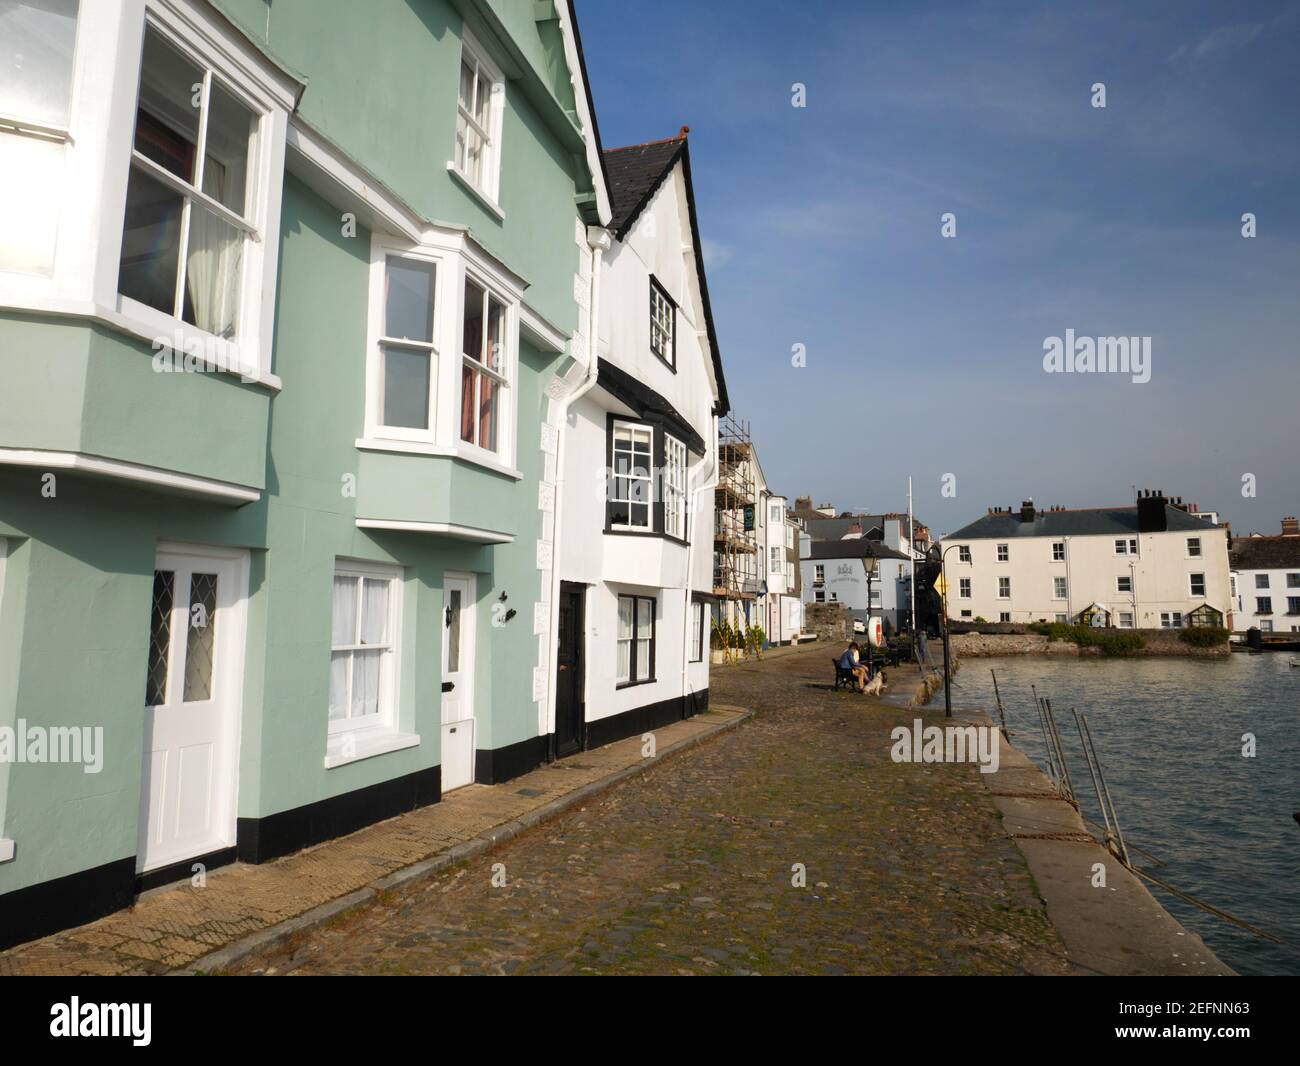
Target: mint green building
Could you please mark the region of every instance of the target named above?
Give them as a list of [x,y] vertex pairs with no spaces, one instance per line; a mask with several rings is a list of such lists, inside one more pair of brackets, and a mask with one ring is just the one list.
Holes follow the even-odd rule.
[[261,862],[428,803],[469,782],[498,783],[553,755],[553,729],[546,710],[555,610],[551,602],[556,448],[565,397],[590,357],[593,261],[609,211],[576,29],[568,3],[512,0],[17,0],[0,6],[0,948],[128,906],[138,890],[233,860]]

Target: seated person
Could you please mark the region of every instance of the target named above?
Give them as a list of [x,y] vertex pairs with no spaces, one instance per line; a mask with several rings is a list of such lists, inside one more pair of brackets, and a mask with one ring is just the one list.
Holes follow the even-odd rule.
[[840,659],[839,664],[840,668],[851,673],[854,678],[858,692],[864,692],[869,678],[869,668],[860,662],[860,645],[855,641],[850,643],[848,647]]

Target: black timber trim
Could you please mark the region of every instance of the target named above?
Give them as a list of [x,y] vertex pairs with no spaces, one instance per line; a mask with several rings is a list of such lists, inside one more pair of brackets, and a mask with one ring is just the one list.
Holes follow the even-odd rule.
[[136,856],[129,856],[103,865],[31,885],[0,895],[0,950],[90,922],[134,904]]
[[193,865],[199,864],[207,871],[234,863],[237,859],[237,847],[231,846],[170,864],[166,866],[137,874],[135,881],[135,891],[139,893],[180,881],[190,879],[193,875]]
[[475,753],[474,782],[480,784],[499,784],[520,776],[546,763],[551,745],[550,736],[542,735],[533,737],[496,749],[477,749]]
[[238,860],[253,863],[265,862],[327,840],[349,834],[372,824],[439,801],[441,797],[441,766],[435,766],[296,808],[259,818],[238,818],[237,823]]
[[617,399],[632,409],[641,420],[661,426],[684,443],[689,450],[699,456],[706,455],[706,446],[702,437],[666,398],[609,361],[598,357],[598,385]]
[[587,723],[587,750],[666,726],[708,710],[709,692],[707,688],[696,692],[645,705]]

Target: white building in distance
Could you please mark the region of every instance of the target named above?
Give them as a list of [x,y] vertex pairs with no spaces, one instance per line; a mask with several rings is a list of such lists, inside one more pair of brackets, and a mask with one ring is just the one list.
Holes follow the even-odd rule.
[[1230,590],[1226,527],[1193,513],[1179,498],[1171,499],[1159,492],[1143,491],[1132,507],[1036,510],[1032,501],[1025,501],[1018,512],[999,508],[942,539],[950,619],[962,621],[1083,623],[1121,628],[1180,628],[1191,625],[1223,625],[1234,608]]

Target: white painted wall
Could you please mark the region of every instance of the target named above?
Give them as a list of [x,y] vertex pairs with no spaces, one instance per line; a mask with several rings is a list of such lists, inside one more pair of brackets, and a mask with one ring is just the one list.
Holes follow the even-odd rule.
[[[980,617],[994,623],[1007,611],[1012,622],[1053,621],[1062,614],[1069,622],[1095,601],[1113,612],[1112,624],[1118,625],[1119,612],[1135,613],[1136,628],[1160,628],[1162,613],[1187,613],[1205,601],[1226,614],[1234,607],[1230,597],[1226,530],[1207,525],[1204,530],[1128,534],[1138,540],[1138,556],[1116,555],[1113,544],[1119,535],[1016,537],[944,540],[949,617],[957,620]],[[1205,574],[1205,596],[1191,595],[1189,574]],[[1118,592],[1117,577],[1132,577],[1136,595]],[[1011,597],[1005,600],[998,595],[1000,577],[1010,577]],[[1200,537],[1201,557],[1188,555],[1188,537]],[[1054,596],[1054,577],[1066,578],[1066,596]],[[961,563],[959,550],[951,545],[969,544],[972,562]],[[1054,542],[1065,542],[1065,560],[1053,561]],[[997,561],[997,544],[1008,544],[1008,561]],[[971,597],[960,596],[960,581],[971,579]]]
[[[663,537],[604,533],[607,484],[607,419],[611,413],[635,420],[635,414],[598,385],[570,407],[565,458],[566,497],[558,563],[561,580],[586,584],[584,665],[586,718],[592,721],[709,688],[708,608],[702,660],[693,664],[685,644],[691,622],[687,606],[690,590],[708,593],[712,585],[712,490],[695,491],[711,483],[716,471],[715,384],[695,269],[682,173],[679,165],[653,198],[624,242],[614,241],[602,264],[597,353],[667,399],[705,441],[707,455],[688,454],[687,546]],[[655,680],[621,688],[616,684],[619,593],[653,597],[656,601]],[[651,351],[649,336],[649,279],[652,273],[676,303],[676,369],[671,369]]]
[[[1251,628],[1277,632],[1300,632],[1300,568],[1233,571],[1231,577],[1236,590],[1233,599],[1233,631],[1245,631]],[[1267,596],[1271,601],[1271,613],[1260,613],[1257,600]],[[1259,587],[1257,582],[1262,576],[1267,587]],[[1291,599],[1296,600],[1297,611],[1292,611]]]

